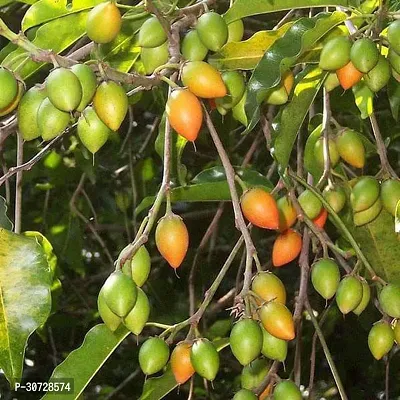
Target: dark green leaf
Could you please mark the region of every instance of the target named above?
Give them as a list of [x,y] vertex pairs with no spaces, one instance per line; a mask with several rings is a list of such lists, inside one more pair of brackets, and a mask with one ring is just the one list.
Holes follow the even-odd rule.
[[1,195],[0,197],[0,228],[3,228],[11,231],[13,229],[13,225],[7,215],[7,211],[8,207],[7,206],[6,201]]

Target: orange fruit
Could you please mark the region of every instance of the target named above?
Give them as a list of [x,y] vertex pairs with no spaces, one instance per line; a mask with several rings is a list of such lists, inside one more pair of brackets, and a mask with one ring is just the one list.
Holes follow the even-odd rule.
[[294,339],[295,335],[295,331],[293,318],[291,313],[288,308],[284,305],[274,301],[272,301],[262,306],[259,311],[260,318],[263,326],[267,331],[269,333],[277,338],[284,340],[290,340]]
[[292,261],[300,254],[302,245],[302,239],[301,235],[292,229],[288,229],[288,230],[280,234],[275,241],[273,246],[272,259],[273,264],[276,268],[284,265]]
[[364,74],[357,69],[353,64],[351,61],[343,67],[337,70],[336,73],[339,81],[343,89],[347,90],[348,89],[352,87],[360,81]]
[[268,396],[271,394],[272,390],[272,384],[269,384],[263,392],[259,395],[258,399],[261,400],[267,400]]
[[175,379],[178,384],[182,384],[186,382],[193,375],[195,371],[191,362],[190,356],[192,344],[184,341],[177,344],[173,351],[171,355],[171,368],[174,375]]
[[[265,301],[270,301],[274,300],[283,304],[287,303],[286,302],[286,290],[284,285],[282,281],[274,274],[270,272],[260,272],[253,279],[251,288],[253,292]],[[259,300],[257,298],[257,303]]]
[[322,229],[324,227],[328,217],[328,213],[326,209],[324,207],[319,214],[314,220],[313,218],[313,223],[318,227]]
[[291,70],[288,70],[282,77],[282,83],[288,95],[290,94],[294,84],[294,76]]
[[279,229],[281,232],[286,230],[295,224],[297,217],[297,213],[291,201],[287,196],[283,196],[277,200],[277,204],[279,212]]

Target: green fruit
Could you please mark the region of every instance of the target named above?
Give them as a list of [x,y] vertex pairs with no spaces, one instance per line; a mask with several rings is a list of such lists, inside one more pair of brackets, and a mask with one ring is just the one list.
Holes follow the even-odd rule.
[[350,61],[350,57],[351,43],[348,37],[342,36],[338,36],[328,41],[323,47],[321,52],[319,65],[321,69],[335,71],[343,67]]
[[142,370],[145,375],[150,375],[159,372],[167,363],[170,355],[170,351],[168,346],[162,338],[154,337],[150,338],[144,342],[139,351],[139,364]]
[[49,99],[50,98],[45,98],[40,105],[37,114],[37,122],[41,135],[44,140],[50,140],[54,138],[63,132],[67,127],[70,121],[70,113],[62,111],[55,107]]
[[[126,190],[121,190],[123,191],[119,191],[115,192],[115,201],[117,206],[121,212],[126,212],[129,207],[131,203],[131,194]],[[123,266],[122,270],[126,275],[130,276],[131,272],[129,263],[127,263]]]
[[323,195],[326,200],[336,213],[338,213],[342,210],[345,205],[346,201],[346,194],[343,188],[339,186],[334,187],[330,186],[328,186],[323,190]]
[[244,25],[242,20],[238,18],[238,20],[232,22],[228,24],[228,37],[227,42],[238,42],[242,40],[244,33]]
[[391,74],[391,68],[389,62],[383,55],[379,55],[379,60],[375,67],[370,70],[364,77],[364,80],[369,88],[374,92],[377,92],[385,87],[389,81]]
[[276,386],[274,390],[274,395],[273,399],[276,400],[302,400],[303,398],[301,393],[299,389],[295,384],[295,383],[290,380],[281,380]]
[[337,290],[336,299],[337,304],[340,310],[343,314],[347,314],[355,309],[360,303],[362,299],[363,293],[363,288],[361,282],[357,277],[351,276],[346,276],[341,281]]
[[371,207],[366,210],[360,212],[354,213],[353,217],[353,221],[356,226],[361,226],[369,223],[373,221],[380,213],[382,209],[382,202],[380,198],[378,197],[376,201]]
[[160,22],[157,17],[154,16],[146,20],[141,27],[139,31],[138,38],[138,42],[139,46],[146,48],[152,48],[157,47],[163,44],[167,39],[167,35]]
[[362,298],[360,303],[352,312],[359,316],[365,309],[369,303],[371,295],[371,291],[368,283],[365,279],[361,279],[362,289],[363,287],[363,293]]
[[262,349],[261,351],[263,355],[273,360],[277,360],[282,362],[286,359],[288,346],[287,341],[277,338],[269,333],[269,332],[262,327],[263,340],[262,345]]
[[243,366],[248,364],[260,355],[263,342],[263,337],[261,329],[257,322],[251,319],[243,319],[235,324],[230,335],[230,345],[232,352],[236,358]]
[[112,312],[106,303],[105,299],[104,298],[104,292],[103,288],[102,288],[99,293],[97,303],[100,316],[105,324],[111,331],[115,331],[119,326],[121,322],[121,318]]
[[151,261],[150,256],[145,246],[141,246],[132,258],[130,262],[130,270],[132,277],[133,281],[135,282],[137,286],[141,287],[147,281],[150,271],[151,265]]
[[368,336],[368,345],[371,352],[375,359],[379,360],[391,350],[394,344],[394,339],[395,339],[393,330],[389,324],[384,321],[380,321],[375,324],[371,329]]
[[39,107],[47,95],[46,90],[38,87],[34,86],[25,93],[21,100],[19,104],[17,113],[18,119],[18,129],[24,140],[32,140],[40,136],[40,130],[38,124],[38,120],[37,116]]
[[0,85],[1,89],[0,94],[0,109],[6,108],[14,99],[17,95],[18,91],[18,83],[12,72],[0,66]]
[[396,215],[396,208],[397,204],[400,200],[400,180],[393,179],[389,179],[384,181],[381,185],[381,199],[383,203],[384,208],[390,213],[394,216]]
[[396,20],[389,25],[387,33],[387,37],[390,47],[399,54],[400,54],[400,20]]
[[95,74],[91,68],[87,65],[83,64],[77,64],[71,67],[71,71],[76,75],[81,85],[82,91],[82,97],[80,102],[76,108],[76,110],[82,112],[85,108],[91,101],[95,93],[97,85],[97,79]]
[[191,354],[190,356],[193,367],[198,374],[202,377],[208,380],[213,381],[218,373],[220,361],[219,359],[219,355],[214,345],[207,339],[200,339],[195,341],[191,349]]
[[377,65],[379,58],[379,52],[375,43],[371,39],[367,38],[361,38],[354,42],[351,48],[350,55],[350,59],[355,67],[361,72],[366,73],[370,71]]
[[128,277],[120,271],[116,271],[109,276],[103,286],[104,296],[106,303],[113,313],[121,317],[125,317],[134,307],[137,299],[137,288],[134,282]]
[[92,107],[88,106],[83,112],[79,118],[77,128],[78,135],[81,141],[86,148],[94,155],[106,142],[108,138],[111,131],[100,119]]
[[118,130],[126,115],[128,110],[128,98],[123,88],[123,87],[112,81],[105,81],[100,84],[96,91],[93,101],[93,105],[96,112],[99,117],[111,130],[116,131]]
[[298,198],[298,200],[304,212],[309,219],[313,219],[317,217],[321,211],[322,207],[322,203],[321,202],[311,191],[307,190],[303,191]]
[[228,27],[225,21],[222,16],[214,12],[207,12],[202,15],[198,20],[196,27],[200,39],[207,48],[212,51],[216,52],[220,50],[223,45],[227,42],[228,36]]
[[324,86],[327,92],[329,92],[340,86],[340,83],[338,78],[336,72],[330,72],[324,82]]
[[[317,163],[322,167],[324,166],[324,138],[320,137],[316,142],[314,146],[314,155]],[[328,143],[330,163],[332,168],[336,166],[339,161],[340,157],[338,151],[335,141],[331,138],[329,138]]]
[[369,208],[375,203],[379,196],[380,192],[380,187],[379,183],[374,177],[364,176],[359,179],[352,189],[350,200],[352,208],[354,212],[358,212],[363,211]]
[[250,390],[257,388],[263,381],[269,370],[269,366],[267,360],[263,359],[256,359],[251,363],[243,368],[241,375],[241,387]]
[[379,302],[383,312],[393,318],[400,318],[400,286],[393,284],[389,283],[389,284],[385,286],[382,290],[379,295]]
[[71,70],[64,68],[57,68],[50,73],[46,80],[46,88],[48,97],[55,107],[62,111],[69,112],[77,108],[82,99],[82,87],[78,78]]
[[391,66],[395,72],[400,73],[400,56],[397,52],[392,49],[394,48],[389,48],[388,56],[388,60],[389,60]]
[[239,121],[242,125],[247,126],[247,118],[244,107],[245,107],[247,95],[247,94],[246,90],[245,92],[241,99],[237,105],[233,107],[232,111],[232,115],[235,120]]
[[356,168],[363,168],[365,163],[365,149],[362,141],[358,133],[352,130],[346,128],[339,132],[337,136],[336,141],[337,149],[341,158],[345,161],[352,166]]
[[396,343],[399,345],[400,343],[400,323],[398,319],[397,321],[395,321],[393,329],[394,334]]
[[315,289],[323,298],[327,300],[332,298],[335,294],[338,288],[340,280],[340,273],[338,265],[331,259],[322,259],[313,264],[311,273],[311,277],[312,283]]
[[206,57],[208,52],[208,48],[204,45],[200,39],[197,30],[192,30],[187,33],[183,39],[182,44],[181,51],[184,58],[189,61],[202,61]]
[[242,389],[234,395],[233,400],[256,400],[258,399],[256,395],[251,391],[247,389]]
[[245,82],[244,78],[242,74],[236,71],[228,71],[221,74],[223,80],[228,91],[228,95],[224,97],[215,99],[217,107],[222,107],[226,110],[230,109],[237,105],[243,96],[245,89]]
[[143,63],[146,75],[149,75],[153,73],[155,69],[167,63],[168,59],[169,59],[168,42],[166,42],[158,47],[150,48],[142,48],[141,54],[141,58]]
[[288,94],[283,84],[281,84],[275,88],[268,90],[268,92],[266,96],[264,101],[268,104],[275,105],[281,105],[285,104],[288,100]]
[[133,333],[138,336],[142,331],[145,325],[148,320],[150,313],[150,306],[149,301],[146,295],[142,289],[138,288],[138,293],[137,297],[136,304],[124,319],[123,321],[125,326]]

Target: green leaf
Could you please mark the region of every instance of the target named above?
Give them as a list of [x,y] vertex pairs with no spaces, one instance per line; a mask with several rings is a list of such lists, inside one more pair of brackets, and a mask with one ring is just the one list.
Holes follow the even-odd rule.
[[395,78],[391,77],[387,87],[389,101],[392,114],[394,119],[397,121],[399,117],[400,97],[400,84]]
[[355,98],[355,102],[361,113],[361,118],[364,119],[368,118],[373,112],[373,102],[374,94],[368,86],[362,81],[355,85],[352,89]]
[[[69,378],[74,378],[74,393],[68,394],[64,394],[61,396],[63,400],[74,400],[79,397],[94,376],[122,341],[131,333],[122,325],[114,332],[108,329],[106,325],[102,324],[98,324],[87,333],[81,346],[70,353],[64,361],[56,367],[49,380],[55,380]],[[60,400],[60,394],[48,392],[41,400]]]
[[7,211],[8,207],[7,206],[6,201],[1,195],[0,197],[0,228],[3,228],[11,231],[13,229],[13,225],[7,215]]
[[0,362],[0,366],[13,389],[18,381],[19,382],[22,376],[23,363],[26,344],[29,337],[40,325],[44,324],[49,315],[51,307],[51,299],[50,290],[52,279],[51,271],[48,265],[46,256],[42,248],[36,241],[0,228]]
[[323,169],[319,164],[315,162],[315,157],[314,153],[315,145],[322,133],[322,124],[320,124],[312,131],[308,137],[304,150],[304,166],[307,171],[312,174],[316,182],[318,181],[322,173]]

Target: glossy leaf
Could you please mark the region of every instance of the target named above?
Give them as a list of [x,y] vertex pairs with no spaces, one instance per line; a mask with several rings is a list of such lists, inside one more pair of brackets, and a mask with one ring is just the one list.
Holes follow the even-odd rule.
[[0,228],[3,228],[11,231],[13,229],[13,225],[7,215],[7,211],[8,207],[7,206],[6,201],[1,195],[0,197]]
[[390,106],[393,117],[397,121],[399,117],[400,97],[400,84],[396,79],[392,77],[389,82],[387,87]]
[[361,113],[361,118],[364,119],[368,118],[373,112],[373,104],[374,94],[368,86],[362,81],[356,85],[352,88],[355,99],[355,102]]

